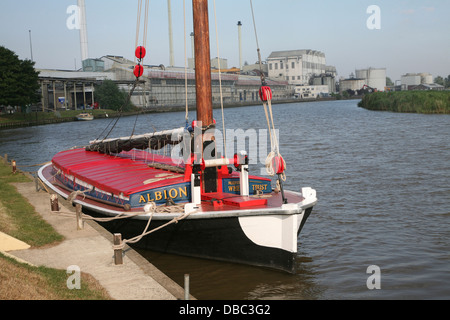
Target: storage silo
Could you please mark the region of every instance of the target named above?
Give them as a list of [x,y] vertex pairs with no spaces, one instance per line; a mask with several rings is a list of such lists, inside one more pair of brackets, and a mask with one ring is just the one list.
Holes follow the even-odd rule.
[[370,68],[366,69],[362,69],[356,70],[356,77],[361,79],[365,79],[365,84],[379,91],[384,91],[386,86],[386,69],[384,68]]
[[373,88],[377,89],[379,91],[384,91],[386,86],[386,69],[384,68],[372,68],[368,69],[368,85]]
[[432,84],[434,82],[433,79],[432,75],[428,73],[420,73],[421,80],[421,84]]
[[360,69],[358,70],[359,69],[355,70],[355,71],[356,76],[354,76],[358,79],[368,79],[368,69]]

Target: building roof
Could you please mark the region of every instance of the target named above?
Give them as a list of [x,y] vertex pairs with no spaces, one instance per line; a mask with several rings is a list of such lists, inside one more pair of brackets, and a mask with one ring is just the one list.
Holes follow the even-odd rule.
[[414,86],[409,86],[408,89],[411,90],[418,90],[422,89],[429,90],[444,89],[444,86],[434,83],[432,84],[422,84]]
[[298,50],[278,51],[272,52],[268,58],[269,59],[283,58],[290,57],[295,57],[305,55],[315,55],[323,57],[325,57],[325,54],[319,51],[308,49],[304,49],[302,50]]

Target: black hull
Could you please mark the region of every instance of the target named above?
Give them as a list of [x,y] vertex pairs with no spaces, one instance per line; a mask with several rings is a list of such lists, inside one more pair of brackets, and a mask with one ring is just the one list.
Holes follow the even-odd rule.
[[[296,253],[277,248],[261,246],[254,243],[244,234],[237,217],[225,217],[227,218],[204,219],[187,219],[171,225],[146,236],[132,246],[137,248],[159,252],[206,259],[243,264],[274,269],[291,273],[295,273],[295,263]],[[142,233],[148,221],[135,219],[124,219],[101,224],[112,233],[121,233],[123,239],[130,239]],[[312,211],[312,207],[307,209],[301,222],[298,234]],[[155,220],[151,222],[150,230],[158,227],[167,222]]]

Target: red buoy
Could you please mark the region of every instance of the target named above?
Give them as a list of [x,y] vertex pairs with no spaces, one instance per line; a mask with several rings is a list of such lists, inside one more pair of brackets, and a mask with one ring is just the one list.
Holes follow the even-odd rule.
[[138,59],[143,59],[146,55],[146,51],[145,47],[141,46],[140,46],[136,48],[135,54]]
[[136,65],[134,69],[134,75],[138,78],[142,76],[144,71],[144,70],[143,66],[139,65]]

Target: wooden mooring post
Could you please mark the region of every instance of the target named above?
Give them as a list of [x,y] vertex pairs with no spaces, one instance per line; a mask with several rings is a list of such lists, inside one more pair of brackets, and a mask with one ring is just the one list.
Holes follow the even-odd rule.
[[17,170],[16,161],[14,160],[13,159],[11,163],[12,165],[12,173],[15,174]]
[[52,212],[56,212],[60,210],[59,209],[58,196],[56,194],[52,194],[50,200],[51,206],[51,210]]
[[83,230],[84,228],[84,223],[82,217],[82,205],[80,204],[76,204],[76,214],[77,226],[77,230]]
[[189,295],[190,297],[190,292],[189,294],[190,288],[190,278],[189,274],[185,274],[184,277],[184,290],[185,288],[184,296],[184,300],[190,300]]
[[114,259],[115,265],[122,265],[123,263],[123,249],[121,248],[117,248],[117,247],[122,245],[122,235],[119,233],[117,233],[113,235],[113,241],[114,245],[116,248],[114,250]]

